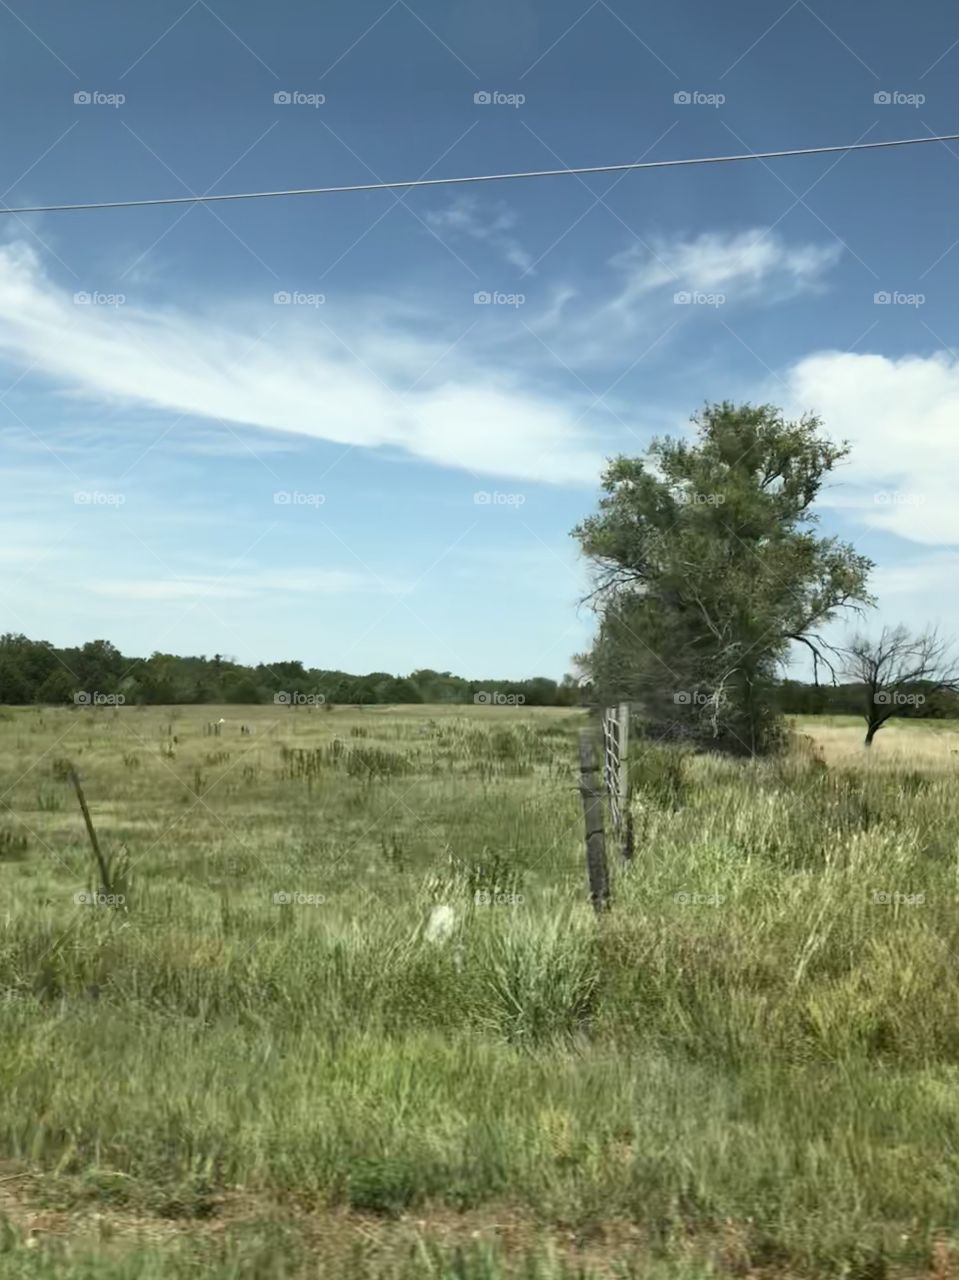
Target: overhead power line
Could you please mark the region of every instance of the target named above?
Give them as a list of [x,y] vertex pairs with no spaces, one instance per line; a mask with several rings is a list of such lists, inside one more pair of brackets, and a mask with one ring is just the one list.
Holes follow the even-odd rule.
[[139,199],[10,207],[0,205],[0,214],[21,214],[197,204],[299,196],[340,194],[384,190],[397,190],[565,176],[613,173],[815,155],[854,152],[934,143],[959,142],[958,134],[793,149],[580,167],[432,178],[291,189]]

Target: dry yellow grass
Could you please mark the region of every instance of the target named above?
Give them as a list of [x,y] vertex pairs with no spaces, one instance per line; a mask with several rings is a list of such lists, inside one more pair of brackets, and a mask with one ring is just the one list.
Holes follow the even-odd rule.
[[939,773],[959,773],[959,722],[952,720],[891,720],[877,735],[871,748],[863,747],[864,723],[855,717],[820,717],[797,717],[792,721],[796,731],[812,739],[827,764],[860,767],[866,770],[886,772],[914,769]]

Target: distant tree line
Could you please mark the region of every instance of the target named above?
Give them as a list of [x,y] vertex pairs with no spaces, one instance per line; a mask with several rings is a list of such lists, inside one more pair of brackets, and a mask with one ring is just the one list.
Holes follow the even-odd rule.
[[[794,680],[783,680],[778,689],[778,706],[782,714],[811,715],[845,715],[862,717],[864,707],[869,705],[869,690],[864,683],[812,684]],[[909,686],[915,699],[901,706],[895,711],[898,718],[959,718],[959,694],[942,688],[933,681],[916,681]]]
[[[532,706],[587,706],[596,700],[593,687],[569,674],[559,682],[542,676],[520,681],[468,679],[448,673],[421,668],[404,677],[381,672],[357,675],[329,669],[307,668],[297,660],[247,666],[223,656],[179,656],[157,652],[145,659],[126,656],[107,640],[95,640],[78,647],[60,648],[16,634],[0,634],[0,705],[81,703],[98,695],[108,704],[120,695],[124,703],[155,705],[192,704],[273,704],[285,694],[291,703],[345,705],[438,703],[457,704],[501,702]],[[862,715],[865,687],[862,683],[819,684],[785,678],[775,686],[775,703],[780,714],[813,715]],[[922,697],[896,711],[900,716],[923,718],[959,718],[959,694],[920,680],[910,687]]]
[[355,675],[340,671],[307,667],[295,660],[247,666],[222,655],[180,656],[156,652],[146,659],[126,656],[107,640],[93,640],[79,647],[60,648],[16,634],[0,635],[0,705],[67,704],[94,700],[132,704],[271,704],[277,701],[303,705],[320,704],[513,703],[532,706],[576,706],[583,700],[580,684],[571,674],[559,682],[542,676],[519,681],[469,679],[424,668],[403,676],[383,672]]

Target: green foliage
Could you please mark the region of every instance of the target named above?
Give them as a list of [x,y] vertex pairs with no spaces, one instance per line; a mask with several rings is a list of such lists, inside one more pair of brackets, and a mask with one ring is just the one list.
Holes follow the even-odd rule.
[[629,765],[631,794],[644,797],[654,804],[670,809],[678,809],[689,791],[689,750],[678,743],[652,746],[637,746]]
[[584,661],[601,705],[629,699],[637,703],[657,734],[683,737],[739,754],[765,753],[780,742],[774,691],[776,671],[795,639],[815,642],[816,631],[841,607],[865,603],[869,561],[838,540],[814,535],[812,506],[826,476],[847,453],[821,436],[819,419],[810,416],[788,423],[773,406],[711,404],[696,418],[697,440],[655,440],[644,459],[619,457],[606,468],[599,510],[573,531],[594,566],[601,627],[593,651]]
[[[814,684],[791,679],[782,681],[776,690],[778,707],[784,715],[818,715],[861,716],[865,697],[865,686],[853,682]],[[912,687],[912,691],[923,696],[900,707],[896,713],[901,719],[959,719],[959,693],[932,687],[930,682],[917,681]]]
[[513,1044],[541,1044],[586,1032],[596,1006],[600,985],[599,957],[595,932],[581,922],[559,917],[533,932],[524,927],[489,933],[481,963],[487,976],[487,994],[481,1023]]
[[278,694],[282,705],[301,697],[304,705],[414,705],[422,703],[465,704],[499,695],[514,705],[543,706],[578,706],[581,700],[579,683],[570,675],[559,682],[541,676],[522,681],[487,680],[479,681],[424,669],[405,677],[380,672],[362,676],[318,668],[306,669],[300,661],[279,661],[254,667],[232,662],[221,655],[184,657],[156,652],[146,659],[125,657],[107,641],[95,641],[76,648],[58,649],[44,641],[33,641],[21,635],[0,635],[0,705],[74,704],[78,694],[119,696],[128,703],[148,706],[205,703],[240,705],[273,704]]

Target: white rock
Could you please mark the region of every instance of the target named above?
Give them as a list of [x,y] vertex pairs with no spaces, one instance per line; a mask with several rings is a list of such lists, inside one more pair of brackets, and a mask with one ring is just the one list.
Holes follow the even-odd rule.
[[433,907],[426,928],[425,935],[428,940],[434,942],[444,941],[450,937],[455,927],[456,917],[454,909],[448,905],[443,904]]

